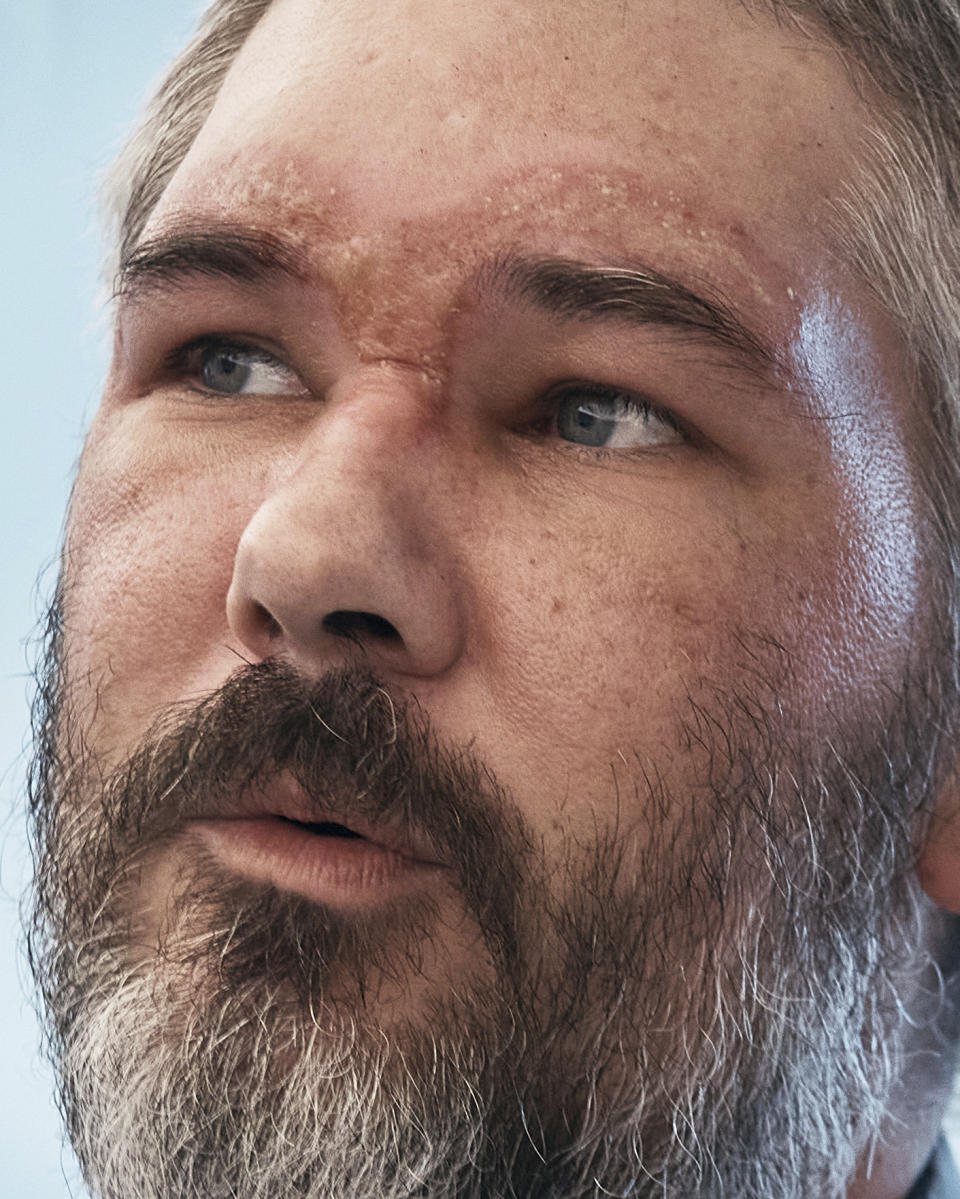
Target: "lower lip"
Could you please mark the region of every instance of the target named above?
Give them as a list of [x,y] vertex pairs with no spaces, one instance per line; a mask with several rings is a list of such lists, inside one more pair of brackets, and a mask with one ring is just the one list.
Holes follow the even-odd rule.
[[438,864],[408,857],[365,839],[315,834],[295,824],[277,817],[191,821],[189,827],[206,849],[226,870],[250,881],[268,884],[316,902],[346,908],[373,907],[422,889],[444,870]]

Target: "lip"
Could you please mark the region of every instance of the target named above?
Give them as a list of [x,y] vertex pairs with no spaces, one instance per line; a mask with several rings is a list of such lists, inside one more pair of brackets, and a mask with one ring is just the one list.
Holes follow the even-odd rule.
[[[387,824],[373,823],[340,808],[313,803],[295,781],[286,776],[273,781],[266,789],[250,791],[214,815],[203,814],[186,822],[185,828],[224,869],[249,881],[268,884],[316,902],[351,910],[373,907],[429,886],[446,868],[422,848],[411,844]],[[355,835],[351,837],[313,831],[305,824],[338,823]]]

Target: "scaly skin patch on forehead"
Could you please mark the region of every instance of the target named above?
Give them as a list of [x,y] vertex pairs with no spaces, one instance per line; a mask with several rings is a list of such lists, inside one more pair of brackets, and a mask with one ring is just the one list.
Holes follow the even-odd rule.
[[[578,257],[634,255],[709,285],[788,327],[826,249],[823,227],[830,193],[857,143],[864,115],[834,55],[764,21],[747,21],[741,6],[676,4],[669,14],[652,5],[495,5],[485,8],[360,2],[320,8],[303,0],[277,0],[237,57],[209,119],[153,215],[147,235],[189,213],[262,223],[310,248],[318,271],[331,287],[345,329],[361,358],[414,363],[429,373],[442,372],[449,319],[464,301],[463,285],[482,258],[515,245]],[[515,45],[530,46],[518,63]]]
[[[395,208],[407,188],[432,173],[437,198],[471,191],[473,171],[496,159],[520,166],[553,149],[572,162],[589,162],[600,148],[609,164],[670,178],[677,190],[725,196],[736,210],[753,211],[758,185],[770,200],[797,198],[796,213],[822,188],[824,172],[844,167],[867,112],[855,98],[836,54],[764,19],[750,19],[741,5],[683,0],[669,6],[645,3],[546,2],[435,5],[406,0],[318,6],[308,0],[277,0],[237,58],[206,131],[211,147],[238,133],[233,119],[242,107],[245,137],[273,141],[280,122],[306,111],[327,136],[309,146],[315,161],[333,164],[344,155],[361,171],[365,192]],[[749,192],[751,204],[737,204]]]
[[[306,256],[310,272],[333,298],[339,323],[361,361],[385,360],[415,364],[429,374],[443,374],[454,320],[474,303],[473,281],[483,265],[511,249],[616,265],[648,265],[676,276],[692,287],[735,300],[763,334],[780,338],[798,319],[802,279],[761,247],[740,222],[710,211],[706,205],[695,211],[675,192],[659,198],[639,173],[582,166],[542,166],[489,179],[477,197],[378,227],[363,210],[364,197],[339,179],[336,184],[317,183],[317,163],[289,160],[277,164],[269,153],[256,156],[257,170],[244,172],[240,163],[207,168],[200,183],[186,169],[173,182],[144,232],[147,239],[182,225],[225,220],[277,232]],[[221,181],[208,187],[208,173]]]

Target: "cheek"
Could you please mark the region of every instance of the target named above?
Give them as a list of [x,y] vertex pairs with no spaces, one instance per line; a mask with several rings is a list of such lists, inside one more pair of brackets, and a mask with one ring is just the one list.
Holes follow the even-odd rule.
[[518,520],[519,503],[512,507],[513,520],[491,523],[500,535],[477,554],[498,568],[483,579],[476,607],[481,615],[474,650],[490,713],[476,742],[480,754],[497,763],[505,781],[529,804],[543,827],[556,822],[590,840],[616,800],[611,770],[628,783],[641,762],[659,767],[676,756],[678,714],[706,677],[729,681],[737,648],[737,631],[756,599],[743,588],[748,550],[728,519],[716,516],[698,495],[678,487],[672,498],[633,506],[625,516],[608,507],[552,506]]
[[120,725],[123,736],[144,729],[163,704],[206,691],[238,666],[224,612],[237,542],[268,483],[262,461],[244,450],[241,443],[220,444],[212,429],[198,438],[160,420],[144,406],[132,405],[95,424],[84,452],[68,525],[65,561],[66,665],[72,687],[96,693],[97,720],[109,726]]
[[[762,708],[784,747],[803,737],[833,735],[836,713],[860,713],[902,676],[915,604],[916,512],[907,481],[886,461],[874,458],[866,472],[823,468],[750,488],[736,481],[663,481],[622,515],[623,505],[554,505],[519,522],[520,503],[492,525],[499,535],[476,554],[499,567],[484,582],[477,608],[484,614],[475,650],[491,708],[476,748],[503,767],[505,781],[529,802],[540,827],[589,839],[613,818],[640,819],[648,802],[644,778],[659,776],[681,806],[708,776],[707,747],[681,743],[681,720],[693,728],[702,714],[705,743],[731,729],[732,714]],[[758,735],[746,715],[739,735],[747,752]]]
[[794,727],[808,738],[834,737],[839,721],[885,721],[917,656],[930,642],[927,577],[919,498],[910,476],[904,448],[886,429],[864,427],[848,430],[833,459],[829,503],[823,502],[823,487],[810,488],[787,544],[775,543],[770,550],[771,560],[779,563],[774,586],[784,606],[780,624],[789,652],[790,705]]
[[843,447],[850,487],[839,521],[849,549],[849,600],[860,645],[858,656],[881,671],[893,668],[920,630],[916,627],[918,611],[923,609],[924,575],[924,552],[920,536],[919,497],[911,480],[903,445],[877,430],[872,433],[863,430],[846,438]]

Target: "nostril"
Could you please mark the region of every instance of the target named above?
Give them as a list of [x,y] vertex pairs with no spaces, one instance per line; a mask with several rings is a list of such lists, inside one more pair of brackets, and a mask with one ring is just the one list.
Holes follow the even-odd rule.
[[337,610],[323,617],[322,626],[326,632],[347,639],[358,639],[369,638],[381,641],[401,641],[400,634],[389,621],[375,614],[357,611]]
[[271,642],[283,635],[283,629],[271,612],[261,604],[255,601],[251,604],[253,620]]

